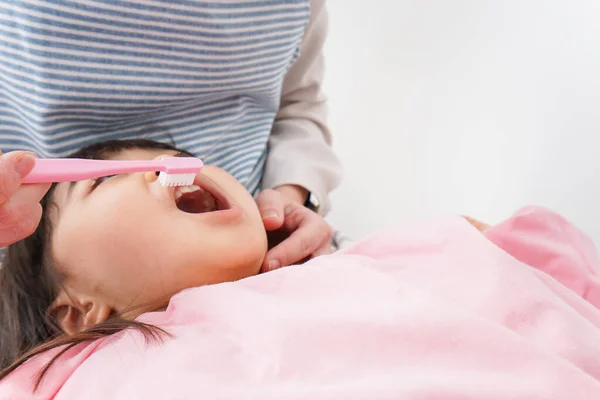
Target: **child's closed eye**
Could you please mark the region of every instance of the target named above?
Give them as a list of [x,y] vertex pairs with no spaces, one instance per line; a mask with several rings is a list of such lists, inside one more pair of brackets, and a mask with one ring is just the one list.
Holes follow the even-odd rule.
[[[110,175],[106,176],[97,178],[91,180],[90,191],[92,191],[98,187],[101,184],[107,180],[111,178],[117,176],[115,175]],[[156,171],[156,176],[158,177],[160,173],[160,171]]]
[[109,179],[117,175],[109,175],[107,176],[101,177],[93,179],[91,182],[90,191],[92,191],[95,189],[102,183],[108,179]]

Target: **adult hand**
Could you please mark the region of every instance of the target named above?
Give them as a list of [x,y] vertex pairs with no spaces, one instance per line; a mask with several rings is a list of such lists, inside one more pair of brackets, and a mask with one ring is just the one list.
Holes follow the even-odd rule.
[[35,156],[27,152],[11,152],[3,155],[0,150],[0,247],[7,246],[32,234],[39,223],[42,213],[42,209],[39,203],[50,187],[50,184],[40,184],[22,185],[22,180],[32,169],[35,164]]
[[297,263],[316,256],[331,253],[330,241],[332,233],[331,227],[321,216],[304,206],[302,200],[306,198],[307,192],[303,195],[303,189],[293,186],[282,186],[272,190],[265,190],[258,195],[257,202],[269,240],[269,249],[262,266],[262,271],[264,272]]

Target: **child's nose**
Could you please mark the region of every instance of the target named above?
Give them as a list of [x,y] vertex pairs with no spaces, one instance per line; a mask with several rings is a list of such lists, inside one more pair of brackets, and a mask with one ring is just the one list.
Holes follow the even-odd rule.
[[145,172],[144,175],[144,179],[148,182],[146,183],[151,183],[155,182],[158,178],[159,172]]
[[[160,173],[159,171],[154,172],[153,170],[152,172],[148,172],[144,173],[144,178],[148,183],[152,183],[156,181],[157,180]],[[159,160],[165,157],[172,157],[172,155],[163,154],[158,156],[153,159],[155,160]]]

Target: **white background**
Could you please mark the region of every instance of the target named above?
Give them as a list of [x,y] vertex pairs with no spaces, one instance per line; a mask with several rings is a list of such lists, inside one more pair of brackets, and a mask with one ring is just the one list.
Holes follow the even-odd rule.
[[345,181],[332,197],[333,209],[328,219],[335,227],[355,238],[414,219],[449,213],[467,214],[490,223],[498,222],[524,205],[537,204],[556,209],[600,242],[600,0],[328,0],[330,32],[326,48],[327,68],[325,87],[330,100],[330,123],[334,136],[334,147],[345,166]]

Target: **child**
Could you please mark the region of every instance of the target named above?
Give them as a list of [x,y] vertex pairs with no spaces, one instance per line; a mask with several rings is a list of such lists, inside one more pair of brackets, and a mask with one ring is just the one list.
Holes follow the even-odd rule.
[[[527,209],[503,224],[489,227],[455,217],[377,235],[336,255],[321,257],[304,265],[257,276],[268,245],[254,199],[232,176],[207,165],[191,188],[161,188],[154,173],[127,174],[93,181],[55,184],[43,201],[43,221],[33,236],[9,247],[0,276],[0,339],[1,363],[0,399],[153,398],[367,399],[428,398],[597,398],[600,394],[600,284],[597,278],[598,263],[588,242],[563,219],[545,210]],[[170,146],[147,140],[105,142],[80,150],[73,157],[105,159],[141,159],[187,154]],[[144,344],[143,337],[161,341],[155,345]],[[485,230],[486,239],[473,225]]]
[[[266,234],[253,197],[233,177],[217,168],[206,165],[193,186],[182,188],[166,188],[159,184],[156,173],[122,175],[94,180],[54,185],[43,201],[43,220],[34,235],[8,248],[4,266],[0,271],[0,294],[2,302],[1,368],[5,368],[22,355],[62,333],[72,336],[94,326],[100,330],[104,321],[131,320],[142,313],[163,308],[174,294],[189,287],[238,280],[258,273],[267,247]],[[107,159],[152,159],[157,157],[189,154],[166,144],[144,140],[107,141],[82,149],[71,156],[78,158]],[[219,211],[202,213],[205,207]]]

